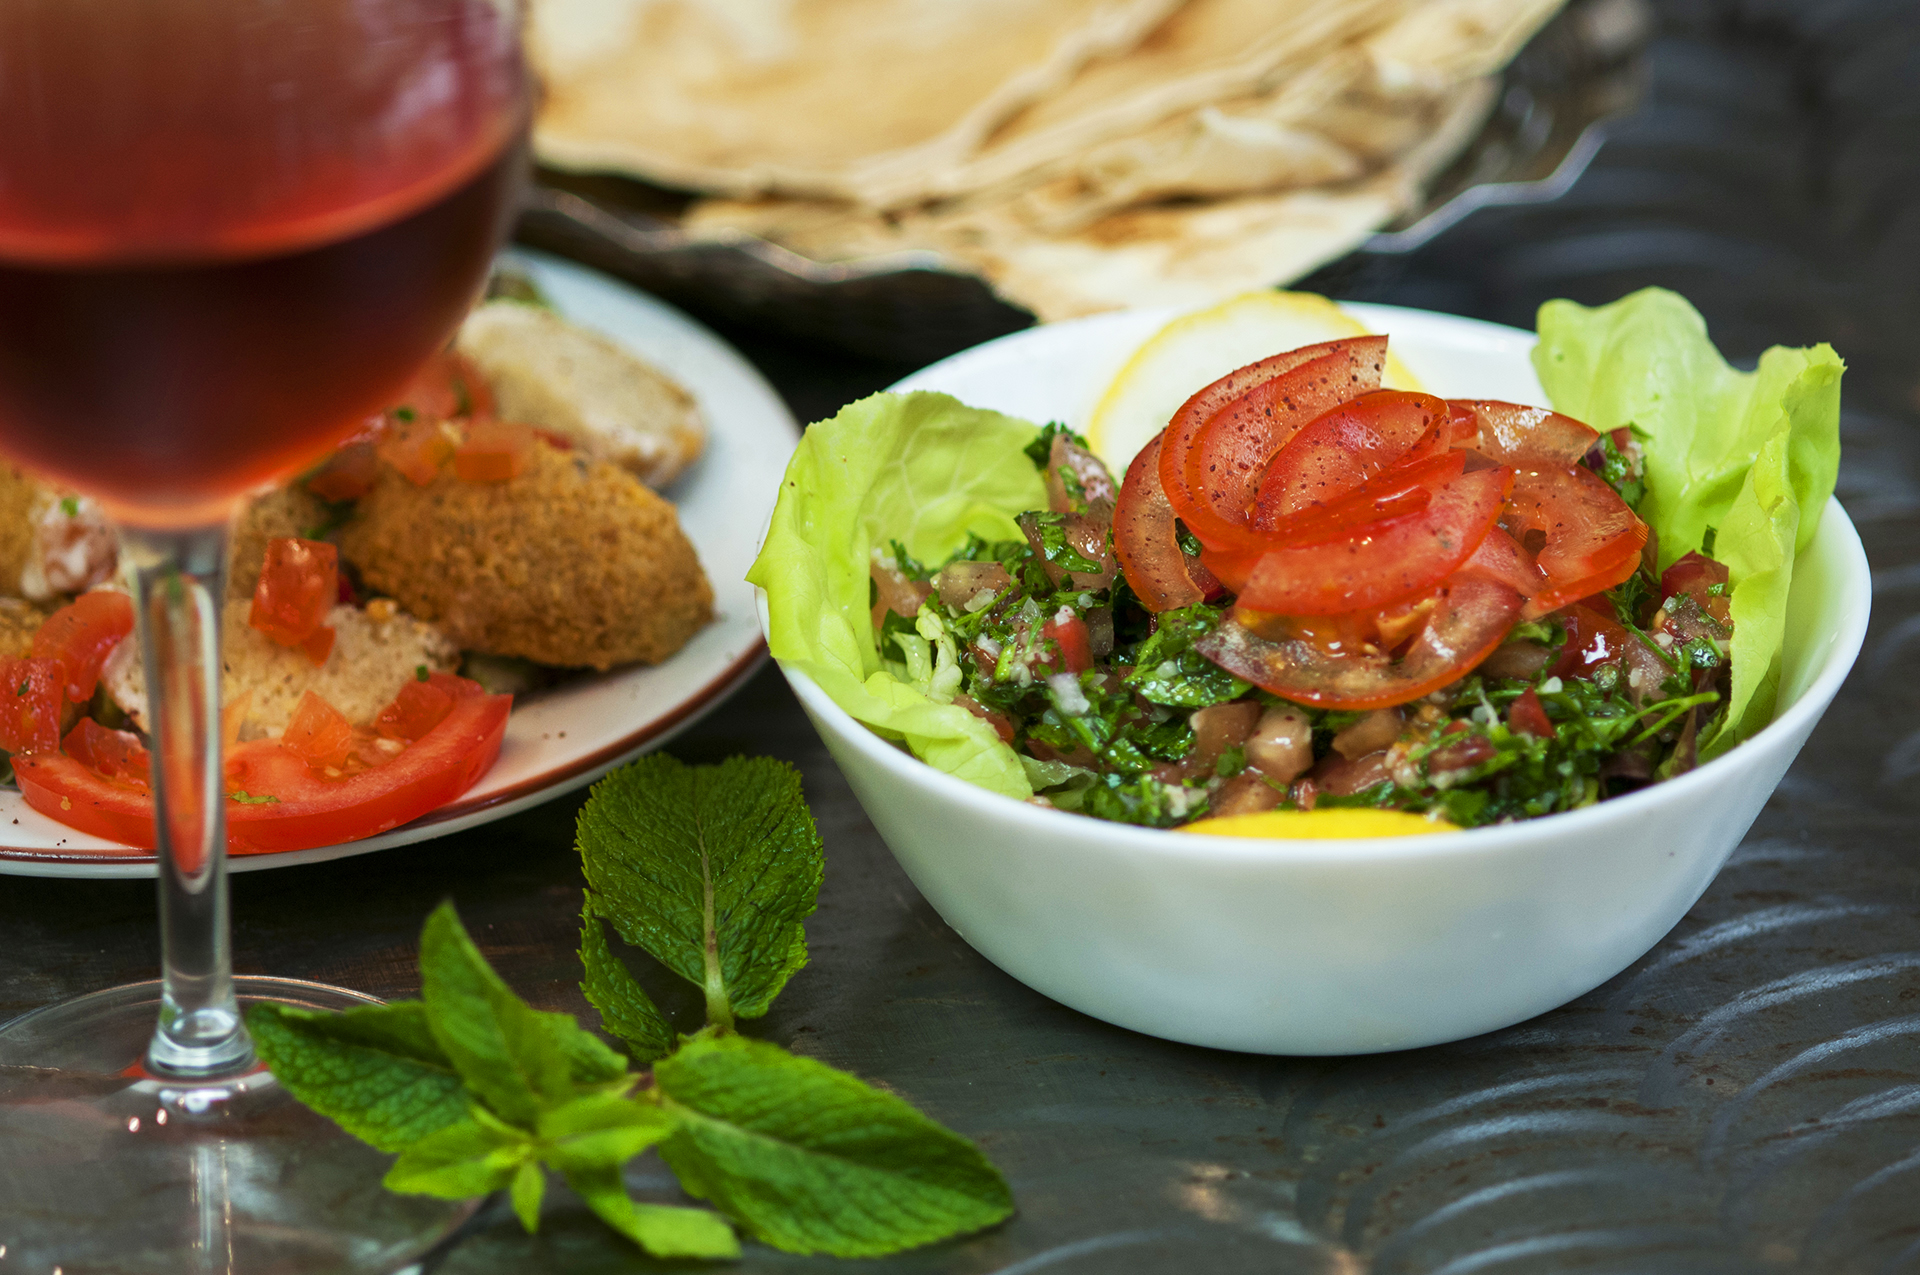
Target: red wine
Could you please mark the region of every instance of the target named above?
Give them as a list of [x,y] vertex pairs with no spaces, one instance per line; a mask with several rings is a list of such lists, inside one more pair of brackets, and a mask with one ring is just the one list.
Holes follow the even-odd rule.
[[0,299],[0,452],[104,501],[122,519],[182,523],[218,517],[237,495],[302,467],[378,408],[448,336],[473,299],[509,213],[522,161],[526,92],[513,34],[488,0],[8,0],[0,5]]

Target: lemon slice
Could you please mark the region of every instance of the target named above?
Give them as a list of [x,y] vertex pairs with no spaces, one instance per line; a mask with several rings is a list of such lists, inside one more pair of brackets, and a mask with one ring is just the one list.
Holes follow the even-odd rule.
[[[1236,368],[1308,344],[1368,333],[1368,329],[1327,298],[1309,293],[1269,290],[1242,294],[1208,309],[1175,319],[1143,344],[1122,368],[1097,405],[1084,432],[1094,452],[1119,476],[1136,453],[1166,426],[1173,414],[1193,393]],[[1422,388],[1391,352],[1386,363],[1384,383],[1391,388]]]
[[1174,830],[1181,833],[1225,837],[1296,840],[1344,839],[1415,836],[1459,830],[1450,823],[1403,811],[1356,808],[1331,808],[1308,811],[1281,810],[1200,820]]

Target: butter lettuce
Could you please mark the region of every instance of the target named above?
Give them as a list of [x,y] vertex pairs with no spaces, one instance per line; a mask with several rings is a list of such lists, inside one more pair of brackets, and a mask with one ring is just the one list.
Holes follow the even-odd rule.
[[1020,539],[1015,515],[1047,504],[1043,480],[1022,449],[1040,432],[1032,423],[960,403],[944,393],[876,394],[809,428],[787,469],[765,542],[746,578],[768,593],[771,653],[785,665],[803,671],[847,712],[940,770],[1000,793],[1025,799],[1033,792],[1022,762],[985,721],[952,702],[952,678],[940,676],[952,653],[940,648],[944,634],[921,631],[924,648],[881,653],[871,620],[870,571],[875,551],[897,540],[916,561],[941,562],[966,543],[969,533],[991,540]]
[[1646,492],[1638,511],[1657,533],[1661,567],[1702,546],[1710,528],[1716,532],[1711,555],[1729,567],[1733,621],[1731,702],[1715,733],[1700,744],[1703,759],[1723,752],[1772,721],[1780,676],[1788,597],[1795,556],[1810,543],[1834,487],[1839,459],[1839,392],[1844,363],[1826,343],[1808,349],[1770,348],[1752,373],[1731,368],[1709,340],[1703,318],[1676,293],[1649,288],[1597,309],[1554,300],[1540,308],[1534,365],[1554,407],[1605,432],[1628,425],[1637,432],[1646,455]]

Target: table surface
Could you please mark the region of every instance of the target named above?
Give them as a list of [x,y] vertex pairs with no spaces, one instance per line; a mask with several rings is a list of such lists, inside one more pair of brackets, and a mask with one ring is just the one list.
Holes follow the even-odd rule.
[[[1841,494],[1875,565],[1874,624],[1858,669],[1738,852],[1677,929],[1621,976],[1559,1010],[1499,1033],[1443,1047],[1367,1058],[1303,1060],[1210,1052],[1127,1033],[1053,1004],[997,971],[945,926],[897,867],[772,669],[669,748],[688,762],[770,753],[799,767],[828,851],[827,886],[809,931],[813,959],[755,1032],[889,1086],[983,1146],[1011,1179],[1019,1214],[996,1231],[858,1268],[922,1273],[1343,1272],[1920,1272],[1920,736],[1913,645],[1920,636],[1920,146],[1920,14],[1913,3],[1668,3],[1650,53],[1651,92],[1568,196],[1548,206],[1477,213],[1396,271],[1349,272],[1364,296],[1530,326],[1534,306],[1553,295],[1598,302],[1655,282],[1692,297],[1730,358],[1749,363],[1766,344],[1831,340],[1848,359]],[[236,966],[404,997],[418,992],[414,939],[428,909],[450,896],[504,978],[537,1005],[587,1014],[574,955],[580,887],[569,797],[474,832],[374,856],[233,879]],[[156,972],[152,885],[6,878],[0,885],[0,1016]],[[537,1238],[496,1208],[443,1261],[444,1275],[655,1269],[557,1189]],[[729,331],[807,421],[907,370],[822,354]],[[738,1270],[825,1270],[854,1265],[752,1248]],[[636,1186],[671,1187],[657,1161],[640,1160]]]

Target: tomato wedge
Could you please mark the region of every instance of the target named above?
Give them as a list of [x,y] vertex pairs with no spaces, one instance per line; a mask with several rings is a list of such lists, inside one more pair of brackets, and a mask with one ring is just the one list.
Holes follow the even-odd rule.
[[1134,457],[1124,478],[1113,516],[1114,551],[1129,586],[1149,611],[1158,613],[1197,604],[1205,598],[1205,588],[1192,577],[1191,562],[1179,547],[1176,531],[1176,515],[1161,485],[1159,465],[1164,434],[1155,438]]
[[1348,709],[1384,708],[1407,703],[1462,677],[1501,644],[1523,604],[1520,595],[1505,585],[1458,574],[1443,583],[1425,625],[1402,656],[1354,651],[1330,652],[1302,637],[1270,642],[1230,618],[1195,642],[1195,649],[1219,667],[1286,700],[1327,708]]
[[1159,465],[1161,485],[1174,509],[1201,543],[1231,544],[1243,538],[1241,529],[1267,466],[1276,452],[1300,427],[1343,400],[1379,387],[1387,343],[1385,336],[1368,336],[1323,343],[1276,355],[1228,374],[1191,396],[1176,413],[1163,435]]
[[1478,430],[1474,436],[1461,442],[1500,463],[1526,470],[1557,469],[1575,464],[1599,441],[1599,433],[1584,423],[1545,408],[1524,406],[1498,401],[1448,399],[1449,406],[1458,414],[1471,413]]
[[[227,791],[274,798],[271,802],[227,802],[229,852],[243,854],[312,848],[365,838],[411,821],[453,800],[473,785],[497,757],[507,725],[511,696],[477,695],[458,699],[443,720],[389,763],[336,781],[314,776],[305,759],[273,740],[241,744],[227,760]],[[22,795],[35,810],[83,832],[144,849],[155,845],[152,800],[146,793],[111,782],[64,752],[46,752],[14,759]]]
[[1446,402],[1430,395],[1396,390],[1371,391],[1322,413],[1306,425],[1275,454],[1259,484],[1251,520],[1256,527],[1273,528],[1288,517],[1351,494],[1396,465],[1413,464],[1449,444],[1450,420]]
[[1428,507],[1419,512],[1364,524],[1323,539],[1283,543],[1256,556],[1203,553],[1203,562],[1222,580],[1237,588],[1239,605],[1258,611],[1294,615],[1329,615],[1381,607],[1429,589],[1454,572],[1473,553],[1498,518],[1514,471],[1501,467],[1459,474],[1435,491]]

